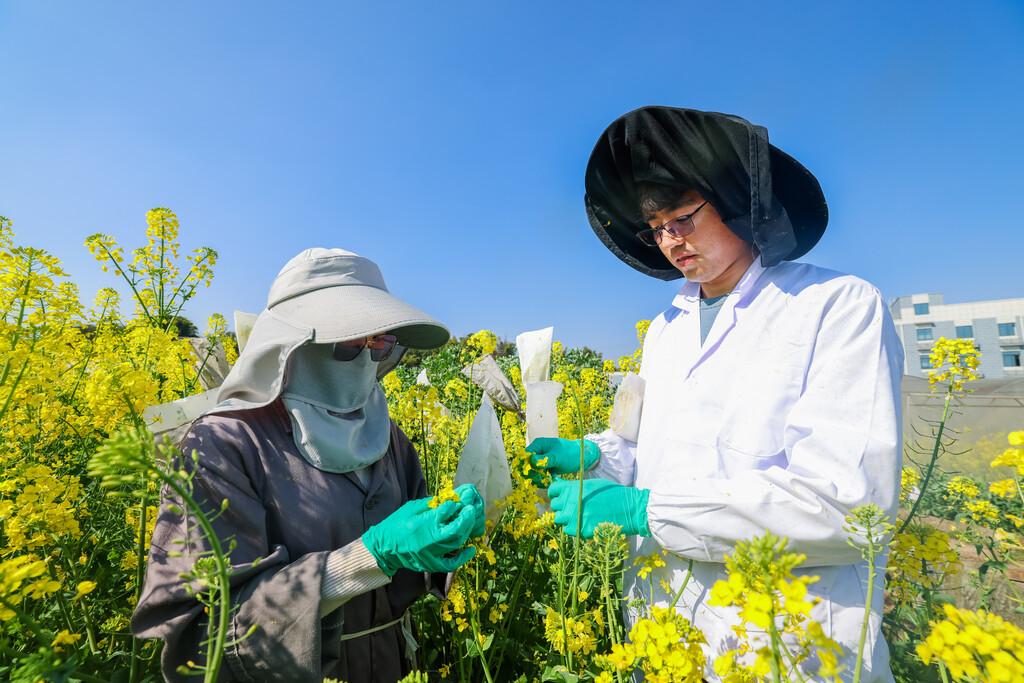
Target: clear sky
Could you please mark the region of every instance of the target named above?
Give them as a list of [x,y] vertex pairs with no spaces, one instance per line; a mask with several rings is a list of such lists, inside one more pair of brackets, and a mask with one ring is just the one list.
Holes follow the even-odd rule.
[[180,216],[184,248],[211,245],[222,256],[214,282],[185,313],[202,326],[210,311],[261,310],[270,281],[287,258],[308,246],[343,246],[378,261],[392,291],[440,317],[457,335],[488,327],[507,339],[520,331],[552,324],[563,341],[617,355],[633,349],[633,322],[662,311],[678,287],[633,272],[604,249],[586,223],[582,202],[584,165],[599,134],[617,116],[640,105],[661,104],[730,112],[767,126],[772,142],[798,158],[818,176],[830,204],[831,222],[823,241],[804,260],[863,276],[890,297],[917,292],[944,292],[947,302],[1024,296],[1021,202],[1024,197],[1024,4],[1018,0],[963,2],[596,2],[237,2],[111,3],[0,0],[0,213],[14,220],[19,240],[60,256],[87,300],[114,277],[100,272],[81,242],[93,231],[109,232],[130,248],[143,243],[145,210],[168,206]]

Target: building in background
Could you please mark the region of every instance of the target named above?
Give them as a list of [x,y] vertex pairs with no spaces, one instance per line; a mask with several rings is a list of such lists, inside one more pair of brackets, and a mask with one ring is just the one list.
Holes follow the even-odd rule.
[[983,377],[991,379],[1024,377],[1024,298],[981,301],[955,304],[944,304],[942,294],[916,294],[899,297],[890,303],[890,311],[905,349],[905,374],[926,378],[930,369],[929,356],[933,343],[941,337],[971,339],[981,353],[981,365],[979,369]]

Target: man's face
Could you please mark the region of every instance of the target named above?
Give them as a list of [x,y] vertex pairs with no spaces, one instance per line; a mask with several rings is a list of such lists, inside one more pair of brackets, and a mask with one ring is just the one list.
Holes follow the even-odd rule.
[[[721,288],[723,293],[731,289],[753,261],[752,246],[737,236],[725,225],[717,211],[710,203],[693,216],[694,232],[683,238],[676,238],[665,231],[661,232],[660,249],[669,262],[681,272],[687,280],[700,283],[707,296],[716,296]],[[705,201],[699,193],[691,191],[685,193],[676,207],[659,211],[648,222],[650,227],[655,228],[677,217],[693,213]]]

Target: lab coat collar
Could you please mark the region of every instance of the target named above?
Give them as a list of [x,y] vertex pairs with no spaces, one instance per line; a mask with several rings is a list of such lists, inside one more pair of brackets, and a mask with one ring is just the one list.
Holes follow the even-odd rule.
[[[757,284],[766,269],[760,263],[756,258],[737,283],[733,290],[726,298],[712,328],[696,354],[690,357],[691,362],[684,362],[685,377],[689,377],[698,366],[718,348],[722,339],[732,330],[736,322],[737,308],[745,305],[757,291]],[[699,319],[700,285],[695,282],[686,282],[673,301],[673,307],[677,308],[684,319],[681,323],[692,329],[694,333],[699,334]]]
[[[724,305],[728,306],[731,301],[734,305],[741,301],[745,301],[754,290],[754,286],[766,269],[761,265],[759,258],[755,258],[751,265],[737,283],[733,290],[727,298]],[[684,312],[690,312],[696,310],[699,305],[700,297],[700,284],[696,282],[686,281],[674,299],[672,305]]]

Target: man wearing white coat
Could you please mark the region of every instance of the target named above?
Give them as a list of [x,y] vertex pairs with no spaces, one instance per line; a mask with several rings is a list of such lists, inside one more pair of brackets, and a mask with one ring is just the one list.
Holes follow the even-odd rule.
[[[767,142],[767,130],[734,116],[666,107],[645,107],[618,118],[603,134],[591,155],[586,174],[586,210],[595,233],[616,256],[637,270],[662,279],[687,278],[671,305],[652,322],[644,343],[641,374],[646,386],[638,436],[634,442],[610,430],[587,438],[585,458],[592,471],[584,481],[583,534],[590,534],[599,522],[614,522],[635,537],[634,556],[669,551],[653,585],[665,579],[678,591],[692,561],[692,574],[676,607],[707,636],[708,680],[718,680],[711,665],[717,656],[736,647],[737,610],[708,604],[712,585],[725,577],[723,559],[740,542],[768,532],[789,539],[791,550],[808,556],[799,572],[821,577],[808,592],[820,600],[811,614],[844,649],[845,678],[851,680],[865,604],[867,569],[858,550],[849,546],[843,518],[855,507],[873,502],[894,517],[898,503],[901,442],[899,388],[903,363],[901,346],[879,291],[862,279],[792,261],[806,253],[824,233],[828,211],[818,182],[802,165]],[[875,586],[861,681],[891,682],[888,649],[880,631],[883,596]],[[557,474],[578,469],[579,444],[546,439],[530,445],[535,461]],[[569,534],[577,531],[579,482],[556,480],[550,491],[557,521]],[[625,575],[625,596],[665,607],[672,597],[638,579],[634,567]],[[877,561],[877,576],[884,576],[885,555]]]

